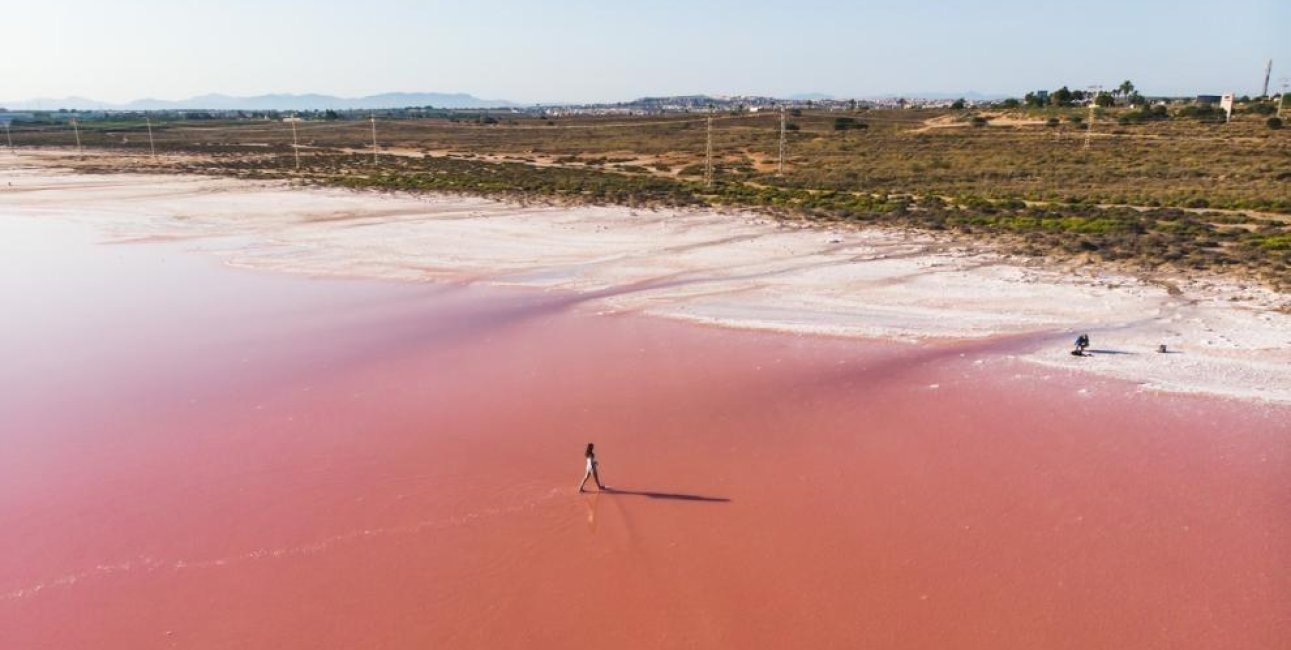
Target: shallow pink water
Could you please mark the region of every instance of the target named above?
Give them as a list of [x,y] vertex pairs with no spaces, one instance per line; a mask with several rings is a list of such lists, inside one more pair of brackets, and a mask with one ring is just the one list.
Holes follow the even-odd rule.
[[[1033,368],[1007,360],[1008,342],[912,346],[729,331],[628,316],[587,316],[571,296],[460,287],[323,280],[232,270],[182,244],[96,245],[93,231],[67,224],[6,219],[0,222],[0,355],[0,629],[3,648],[388,648],[613,647],[1280,648],[1291,635],[1291,428],[1289,409],[1202,398],[1143,394],[1124,384]],[[577,495],[582,446],[595,440],[612,493]]]

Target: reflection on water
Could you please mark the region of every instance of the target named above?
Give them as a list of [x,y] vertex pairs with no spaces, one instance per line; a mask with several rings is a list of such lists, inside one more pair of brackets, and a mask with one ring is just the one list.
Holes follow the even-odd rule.
[[596,533],[596,515],[599,503],[599,492],[593,492],[590,497],[584,500],[587,511],[587,520],[589,529],[592,533]]

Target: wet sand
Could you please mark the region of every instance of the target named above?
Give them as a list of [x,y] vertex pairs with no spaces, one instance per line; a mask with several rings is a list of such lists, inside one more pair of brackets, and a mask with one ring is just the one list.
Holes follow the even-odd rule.
[[[1025,363],[1010,356],[1035,343],[1025,336],[896,343],[721,329],[630,314],[595,315],[580,294],[471,286],[323,279],[227,268],[206,252],[247,245],[224,239],[103,245],[98,228],[50,219],[0,219],[0,292],[4,305],[0,389],[0,646],[18,648],[491,648],[530,647],[1277,648],[1291,637],[1291,410],[1271,403],[1142,392],[1134,384]],[[595,440],[612,493],[578,495],[582,446]]]

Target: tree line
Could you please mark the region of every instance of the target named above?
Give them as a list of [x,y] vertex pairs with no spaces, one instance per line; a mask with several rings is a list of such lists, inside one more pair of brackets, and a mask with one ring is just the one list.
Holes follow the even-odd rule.
[[1036,92],[1028,92],[1023,99],[1023,103],[1029,107],[1042,107],[1047,106],[1068,107],[1092,100],[1097,106],[1106,107],[1113,106],[1119,101],[1127,104],[1138,105],[1145,103],[1145,99],[1130,80],[1126,80],[1117,87],[1109,91],[1101,91],[1096,94],[1083,90],[1072,90],[1065,85],[1048,93]]

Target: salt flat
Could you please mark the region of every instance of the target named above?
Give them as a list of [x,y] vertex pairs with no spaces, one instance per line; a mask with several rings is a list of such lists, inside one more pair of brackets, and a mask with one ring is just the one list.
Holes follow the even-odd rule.
[[[1115,272],[1053,270],[924,234],[883,230],[829,230],[782,223],[754,214],[682,210],[638,210],[622,207],[521,206],[475,197],[398,195],[293,187],[286,184],[170,175],[79,175],[57,168],[57,157],[22,156],[0,161],[0,212],[93,221],[121,241],[236,236],[239,245],[210,247],[231,265],[309,274],[414,281],[468,281],[576,292],[584,308],[609,312],[635,312],[733,327],[917,341],[1023,335],[1012,353],[1062,371],[1081,370],[1138,382],[1146,389],[1205,393],[1291,403],[1291,317],[1285,310],[1286,297],[1252,284],[1212,278],[1174,278],[1169,285]],[[1081,359],[1066,353],[1077,332],[1092,334],[1094,355]],[[1158,344],[1167,344],[1170,354],[1155,353]]]

